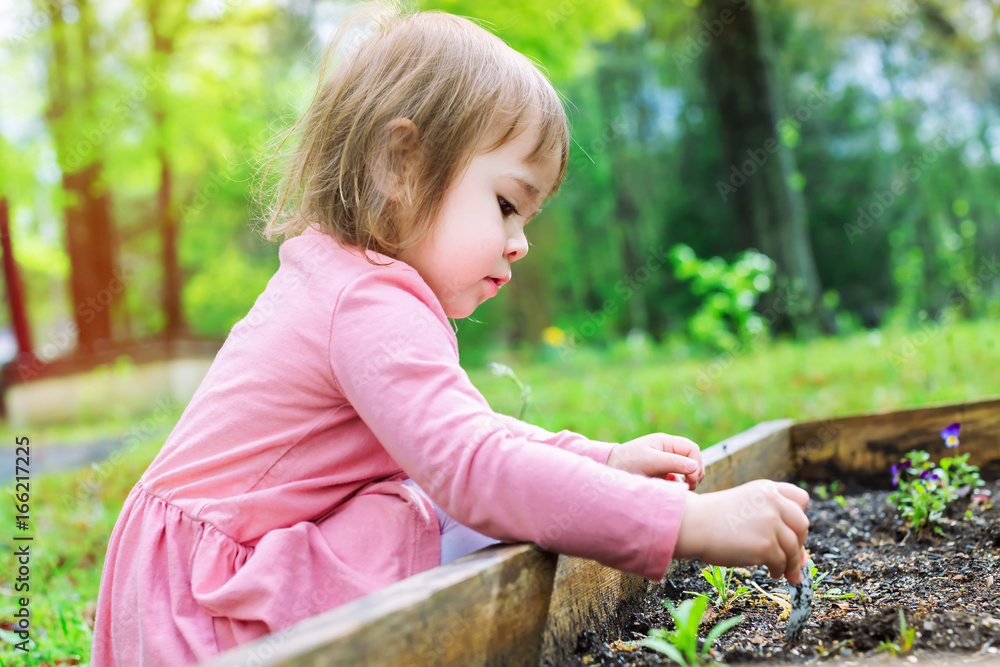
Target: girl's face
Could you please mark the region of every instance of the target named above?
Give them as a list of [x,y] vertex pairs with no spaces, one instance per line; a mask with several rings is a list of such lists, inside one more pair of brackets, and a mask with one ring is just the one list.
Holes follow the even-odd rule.
[[525,255],[529,249],[523,227],[536,213],[554,183],[558,170],[556,158],[535,163],[527,160],[538,139],[537,131],[530,128],[495,150],[474,157],[465,172],[458,176],[446,193],[439,215],[431,224],[430,231],[420,243],[399,253],[396,257],[415,269],[434,292],[448,317],[458,319],[470,316],[480,304],[497,294],[499,287],[511,279],[511,264]]

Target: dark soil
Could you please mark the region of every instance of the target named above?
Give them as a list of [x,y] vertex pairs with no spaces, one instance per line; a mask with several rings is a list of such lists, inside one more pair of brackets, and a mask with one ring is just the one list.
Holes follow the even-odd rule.
[[[784,662],[798,663],[853,658],[872,653],[885,641],[898,642],[900,633],[899,610],[903,611],[907,624],[917,629],[911,655],[997,653],[1000,646],[1000,481],[986,485],[987,500],[955,502],[940,535],[926,528],[921,535],[908,534],[902,519],[887,501],[888,491],[857,490],[841,499],[821,499],[813,488],[807,513],[811,523],[807,546],[819,573],[830,573],[818,584],[811,617],[797,641],[785,642],[786,621],[779,604],[752,588],[750,580],[769,593],[787,594],[786,582],[771,579],[765,569],[738,569],[733,580],[751,587],[752,593],[719,610],[711,605],[699,636],[704,637],[710,624],[740,614],[746,619],[719,639],[712,648],[712,659],[723,663]],[[579,665],[610,665],[623,666],[673,664],[663,654],[634,644],[652,628],[673,628],[672,619],[660,600],[669,599],[675,604],[690,597],[685,591],[713,593],[699,571],[704,563],[687,561],[618,626],[629,628],[619,637],[602,637],[593,631],[582,632],[574,655],[558,663],[545,663],[553,667],[575,667]],[[855,593],[855,598],[839,600],[821,597],[836,590],[844,594]],[[972,519],[963,520],[964,512],[972,508]]]

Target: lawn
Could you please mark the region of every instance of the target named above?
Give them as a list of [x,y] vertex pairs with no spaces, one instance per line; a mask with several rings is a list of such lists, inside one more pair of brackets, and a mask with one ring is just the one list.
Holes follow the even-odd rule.
[[[1000,366],[997,324],[989,321],[904,333],[874,333],[807,343],[779,343],[762,350],[679,361],[676,352],[620,345],[609,351],[577,350],[552,363],[523,364],[498,354],[532,390],[525,419],[553,431],[567,428],[602,441],[623,441],[655,430],[681,434],[707,446],[764,420],[786,417],[808,419],[1000,395],[1000,376],[990,370]],[[117,465],[57,474],[31,475],[31,635],[35,643],[29,655],[12,648],[17,637],[9,632],[16,601],[11,560],[0,575],[3,598],[0,661],[3,665],[85,664],[89,658],[93,611],[108,538],[125,496],[156,454],[164,436],[139,427],[145,418],[82,426],[75,435],[64,427],[19,431],[2,424],[0,432],[8,443],[16,435],[29,435],[34,442],[78,439],[81,432],[101,438],[111,434],[147,433],[133,442]],[[493,376],[488,368],[475,368],[468,373],[496,410],[517,415],[521,402],[519,390],[510,379]],[[0,540],[7,554],[14,552],[13,502],[0,503],[0,525],[12,527]]]

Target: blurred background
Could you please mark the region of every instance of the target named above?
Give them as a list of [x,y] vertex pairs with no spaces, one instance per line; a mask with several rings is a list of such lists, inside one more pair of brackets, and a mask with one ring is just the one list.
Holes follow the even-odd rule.
[[[1000,312],[998,163],[1000,156],[998,6],[987,1],[795,3],[711,0],[674,3],[579,0],[492,3],[454,0],[419,5],[474,17],[542,65],[567,102],[574,142],[568,180],[530,228],[531,254],[501,298],[489,302],[458,327],[467,361],[481,363],[497,346],[530,355],[550,346],[604,347],[631,334],[682,356],[784,337],[803,339],[955,319],[995,318]],[[247,311],[277,266],[277,247],[251,231],[258,219],[253,197],[280,132],[294,121],[312,93],[320,53],[350,5],[333,2],[241,0],[47,1],[10,0],[0,22],[0,182],[21,288],[4,290],[10,308],[0,310],[0,358],[9,362],[18,352],[14,311],[22,311],[34,372],[53,359],[118,350],[153,340],[220,341]],[[35,377],[8,373],[8,383]]]
[[[437,1],[418,5],[472,17],[540,64],[565,99],[573,138],[568,179],[527,231],[532,248],[508,287],[457,326],[464,367],[495,408],[554,430],[569,428],[600,440],[621,441],[654,431],[681,433],[707,446],[767,418],[807,419],[1000,395],[1000,262],[1000,3],[983,0],[887,0],[876,2],[577,0]],[[313,93],[321,53],[352,5],[308,0],[5,0],[0,21],[0,218],[4,279],[0,326],[3,449],[12,454],[14,437],[30,436],[39,534],[36,561],[48,588],[36,607],[33,663],[13,649],[12,627],[0,621],[4,664],[81,664],[88,659],[93,606],[107,539],[124,498],[169,433],[232,325],[245,315],[277,267],[277,245],[262,240],[256,191],[274,176],[263,171],[283,131],[293,124]]]

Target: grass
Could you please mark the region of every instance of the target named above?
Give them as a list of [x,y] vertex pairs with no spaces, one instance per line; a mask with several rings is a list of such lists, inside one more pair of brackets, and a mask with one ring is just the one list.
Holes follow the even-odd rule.
[[[551,430],[571,429],[598,440],[624,441],[656,430],[684,435],[706,446],[764,420],[786,417],[808,419],[1000,395],[1000,378],[989,370],[1000,366],[1000,343],[995,322],[961,323],[945,330],[911,333],[864,334],[844,339],[779,344],[744,354],[680,361],[661,351],[629,352],[621,346],[609,354],[583,350],[570,354],[565,363],[520,364],[510,357],[490,359],[509,364],[533,390],[525,420]],[[11,562],[1,571],[0,661],[4,665],[69,665],[89,662],[93,612],[108,539],[125,497],[164,441],[159,431],[137,428],[147,419],[117,420],[80,427],[82,433],[104,437],[108,428],[144,434],[114,468],[31,476],[31,517],[34,539],[31,545],[31,622],[36,648],[28,656],[12,648],[9,622],[16,608]],[[469,375],[497,411],[516,415],[520,405],[519,391],[509,379],[494,377],[487,368],[470,369]],[[9,489],[5,489],[6,502],[0,503],[0,525],[12,527],[14,511]],[[34,444],[41,429],[22,430],[2,427],[0,433],[9,445],[14,435],[28,434]],[[5,554],[14,552],[13,528],[0,535]]]
[[43,446],[72,446],[88,444],[96,441],[110,439],[124,439],[137,436],[141,438],[158,437],[165,439],[183,411],[184,406],[164,403],[165,407],[154,413],[137,415],[129,414],[104,415],[76,423],[31,424],[19,427],[11,425],[5,421],[0,421],[0,441],[3,445],[12,446],[15,437],[26,433],[30,435],[32,444]]
[[11,633],[10,621],[18,608],[17,599],[26,593],[14,591],[16,585],[13,559],[9,559],[0,574],[0,591],[3,595],[0,605],[0,635],[0,665],[75,665],[89,662],[93,619],[101,572],[110,534],[125,498],[163,443],[158,438],[137,444],[114,466],[31,476],[29,530],[22,532],[14,528],[13,488],[5,485],[0,511],[0,526],[7,527],[0,535],[0,543],[5,554],[13,554],[17,547],[27,542],[12,540],[15,534],[30,535],[29,594],[31,651],[27,654],[12,647],[19,639]]
[[[533,391],[525,420],[551,430],[570,429],[597,440],[618,442],[659,431],[685,436],[706,447],[765,420],[784,418],[807,420],[995,396],[1000,396],[1000,377],[988,370],[1000,366],[1000,338],[996,321],[959,324],[929,332],[867,333],[840,339],[822,339],[806,343],[780,342],[759,351],[674,362],[666,354],[655,351],[629,358],[624,352],[612,360],[587,351],[572,352],[567,364],[520,365],[510,358],[491,359],[508,364]],[[486,368],[470,370],[470,377],[496,411],[516,415],[520,405],[519,391],[508,379],[493,377]]]

